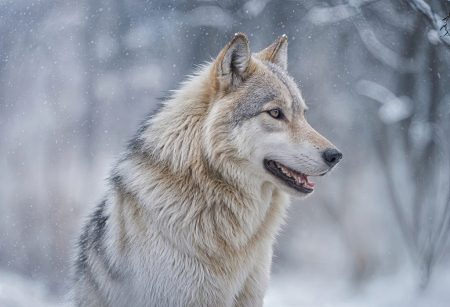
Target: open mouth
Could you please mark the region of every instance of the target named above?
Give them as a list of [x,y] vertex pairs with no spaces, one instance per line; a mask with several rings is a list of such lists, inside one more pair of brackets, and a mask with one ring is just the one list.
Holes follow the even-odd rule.
[[313,192],[313,189],[316,183],[308,181],[308,175],[303,174],[299,172],[293,170],[275,161],[265,159],[264,162],[265,167],[274,175],[282,180],[288,185],[298,191],[304,193],[309,193]]

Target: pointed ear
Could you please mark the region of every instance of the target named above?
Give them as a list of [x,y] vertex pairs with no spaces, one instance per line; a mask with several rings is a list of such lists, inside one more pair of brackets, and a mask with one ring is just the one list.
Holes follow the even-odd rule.
[[234,87],[240,84],[247,74],[251,59],[251,54],[248,41],[245,35],[241,33],[238,33],[219,54],[216,60],[215,66],[216,68],[216,75],[219,80],[219,83],[226,88],[230,86]]
[[255,55],[259,58],[264,61],[269,61],[280,66],[285,70],[287,70],[287,53],[288,39],[286,35],[283,35],[277,39],[274,43],[265,49]]

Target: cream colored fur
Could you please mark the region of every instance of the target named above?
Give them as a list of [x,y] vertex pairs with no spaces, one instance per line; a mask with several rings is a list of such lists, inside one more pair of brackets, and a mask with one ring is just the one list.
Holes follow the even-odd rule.
[[[161,110],[147,121],[112,172],[109,192],[87,223],[80,241],[78,255],[75,261],[75,286],[72,294],[74,305],[80,306],[262,306],[269,281],[273,244],[285,216],[290,194],[300,198],[307,196],[290,188],[263,168],[263,159],[269,157],[306,174],[319,175],[331,169],[322,161],[321,151],[333,146],[308,125],[303,115],[306,107],[294,82],[285,73],[287,58],[287,37],[282,37],[259,54],[251,55],[246,37],[240,33],[222,51],[215,62],[205,65],[165,102]],[[245,105],[256,89],[274,97],[262,107],[260,114],[253,115],[254,105]],[[284,124],[272,118],[265,112],[275,107],[283,108],[286,118]]]

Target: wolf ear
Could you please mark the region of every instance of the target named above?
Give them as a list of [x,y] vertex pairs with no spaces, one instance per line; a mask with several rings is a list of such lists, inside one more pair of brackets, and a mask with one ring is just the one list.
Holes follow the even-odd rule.
[[265,49],[255,55],[259,58],[264,61],[269,61],[280,66],[285,70],[287,70],[287,53],[288,39],[286,35],[283,35],[277,39],[274,43]]
[[216,61],[216,75],[218,78],[220,83],[224,83],[225,87],[232,86],[238,86],[245,77],[251,60],[251,54],[248,41],[245,35],[241,33],[238,33],[219,54]]

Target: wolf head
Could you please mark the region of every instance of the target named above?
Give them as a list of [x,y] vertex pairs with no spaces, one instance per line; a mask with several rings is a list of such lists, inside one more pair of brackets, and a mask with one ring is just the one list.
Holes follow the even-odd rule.
[[207,113],[203,127],[202,140],[203,152],[213,166],[227,164],[220,171],[241,175],[251,174],[252,178],[257,178],[271,182],[281,189],[298,198],[302,198],[312,193],[315,185],[311,177],[324,175],[334,168],[342,157],[342,153],[309,125],[305,117],[307,107],[295,82],[287,73],[287,36],[282,36],[271,45],[259,53],[251,54],[246,36],[238,33],[220,53],[211,68],[209,79],[211,95],[208,104]]
[[311,177],[325,175],[338,163],[342,155],[332,144],[313,129],[306,121],[305,114],[307,107],[295,82],[287,73],[287,36],[282,36],[271,45],[259,53],[251,54],[247,38],[242,34],[238,34],[231,40],[214,61],[202,67],[197,74],[188,79],[179,90],[173,92],[171,99],[166,100],[160,111],[148,121],[139,137],[131,145],[136,150],[149,151],[152,158],[158,161],[159,165],[164,165],[180,178],[187,175],[200,186],[213,182],[219,184],[224,181],[236,187],[244,187],[248,193],[255,196],[261,191],[259,187],[268,182],[294,196],[302,198],[312,193],[315,183],[311,182]]

